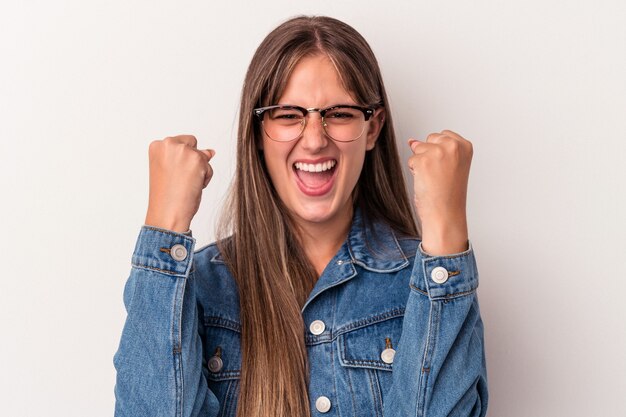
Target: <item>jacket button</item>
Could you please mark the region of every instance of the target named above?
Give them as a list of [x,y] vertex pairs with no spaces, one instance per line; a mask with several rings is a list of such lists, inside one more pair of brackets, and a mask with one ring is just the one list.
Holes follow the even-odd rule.
[[184,245],[178,244],[176,244],[171,247],[170,251],[171,257],[177,261],[183,261],[187,256],[187,250]]
[[325,329],[325,324],[323,321],[319,320],[314,320],[310,325],[310,332],[314,335],[319,335],[323,333]]
[[316,405],[316,409],[321,413],[325,413],[329,411],[331,407],[331,403],[328,397],[324,396],[321,396],[317,398],[315,405]]
[[395,356],[396,351],[392,348],[387,348],[383,350],[381,354],[381,358],[384,362],[388,364],[392,364]]
[[208,362],[208,368],[211,372],[215,373],[219,372],[222,368],[223,366],[223,362],[221,358],[219,356],[215,355],[210,358]]
[[445,268],[441,267],[436,267],[432,270],[431,275],[431,277],[433,281],[439,284],[443,284],[447,281],[449,276],[448,272]]

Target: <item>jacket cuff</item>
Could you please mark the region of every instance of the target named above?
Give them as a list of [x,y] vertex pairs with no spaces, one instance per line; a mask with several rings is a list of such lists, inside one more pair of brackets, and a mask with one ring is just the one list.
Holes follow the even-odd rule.
[[446,299],[463,296],[475,291],[478,286],[478,271],[471,241],[468,241],[468,249],[463,252],[448,255],[434,256],[423,251],[422,242],[419,243],[411,279],[411,287],[420,292],[427,295],[432,299]]
[[132,258],[132,263],[133,267],[142,268],[160,272],[176,276],[188,276],[192,265],[193,255],[196,239],[187,235],[169,230],[151,226],[143,225],[140,231]]

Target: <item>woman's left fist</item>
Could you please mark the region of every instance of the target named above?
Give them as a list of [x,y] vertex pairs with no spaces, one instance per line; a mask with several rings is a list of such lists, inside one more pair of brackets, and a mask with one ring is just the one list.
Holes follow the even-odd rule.
[[440,133],[430,133],[424,142],[410,138],[409,143],[413,153],[408,162],[410,170],[414,178],[414,200],[420,220],[424,222],[428,219],[455,221],[461,221],[465,219],[467,189],[470,167],[473,154],[473,147],[470,141],[449,130],[444,130]]

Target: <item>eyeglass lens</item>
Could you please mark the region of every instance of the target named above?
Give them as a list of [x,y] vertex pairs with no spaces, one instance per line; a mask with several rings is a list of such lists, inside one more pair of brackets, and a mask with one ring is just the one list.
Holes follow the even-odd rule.
[[[359,138],[363,132],[365,124],[365,120],[363,112],[359,110],[346,107],[339,107],[326,111],[323,122],[324,131],[331,139],[344,142],[353,141]],[[290,141],[300,137],[304,130],[306,123],[306,119],[300,110],[287,108],[276,108],[265,111],[263,122],[263,127],[267,135],[272,139],[278,141]]]

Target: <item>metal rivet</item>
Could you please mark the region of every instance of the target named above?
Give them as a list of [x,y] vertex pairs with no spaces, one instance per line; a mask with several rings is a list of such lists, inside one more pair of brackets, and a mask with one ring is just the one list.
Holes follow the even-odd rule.
[[177,261],[182,261],[186,258],[188,253],[186,247],[180,244],[176,244],[171,247],[170,252],[170,256]]
[[387,348],[382,351],[381,356],[382,361],[388,364],[394,363],[393,362],[396,351],[392,348]]
[[329,411],[331,407],[331,402],[329,398],[325,396],[321,396],[316,399],[316,409],[321,413],[325,413]]
[[216,356],[214,356],[209,359],[208,364],[208,368],[211,372],[215,373],[219,372],[222,368],[223,367],[223,363],[222,359]]
[[433,281],[439,284],[441,284],[445,283],[448,279],[449,275],[447,270],[443,267],[436,267],[432,270],[431,275],[431,277]]
[[208,364],[208,368],[211,372],[215,373],[219,372],[222,368],[223,366],[223,362],[221,358],[222,352],[221,346],[217,346],[217,347],[213,356],[209,359]]
[[382,352],[381,354],[381,358],[385,363],[389,364],[393,363],[396,351],[393,348],[391,340],[389,337],[385,338],[385,348]]
[[310,325],[310,329],[309,327],[310,332],[314,335],[319,335],[323,333],[325,329],[325,324],[323,321],[319,320],[314,320]]

